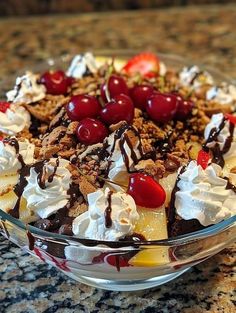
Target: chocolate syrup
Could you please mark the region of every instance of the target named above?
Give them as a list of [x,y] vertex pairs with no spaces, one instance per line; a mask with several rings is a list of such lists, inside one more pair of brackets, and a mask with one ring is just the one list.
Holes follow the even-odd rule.
[[126,236],[118,240],[121,241],[133,241],[135,242],[144,241],[147,239],[144,236],[135,232],[134,233],[130,235],[126,235]]
[[177,186],[179,181],[180,181],[180,175],[184,172],[185,168],[186,167],[182,167],[178,175],[173,189],[171,193],[171,195],[169,207],[167,211],[168,223],[168,225],[171,225],[175,220],[175,210],[176,212],[175,205],[175,198],[176,192],[180,191],[179,190],[179,187]]
[[228,190],[231,189],[235,194],[236,192],[236,186],[234,185],[230,182],[228,177],[223,177],[223,180],[224,178],[227,182],[226,188],[224,188]]
[[12,216],[16,218],[19,218],[19,210],[21,197],[23,193],[24,189],[27,184],[26,176],[27,177],[28,177],[30,172],[30,166],[24,166],[21,170],[20,172],[19,181],[16,186],[15,185],[14,191],[18,198],[18,199],[13,209],[9,210],[8,214],[9,213]]
[[[229,151],[233,140],[233,136],[234,130],[235,125],[234,124],[230,122],[229,130],[230,134],[226,139],[223,149],[221,151],[219,144],[217,143],[210,149],[211,150],[213,155],[212,162],[217,164],[221,166],[223,168],[225,163],[223,155]],[[209,147],[208,149],[207,144],[212,142],[213,141],[217,141],[217,138],[221,131],[224,127],[227,120],[223,118],[218,128],[218,130],[216,127],[212,128],[208,137],[204,145],[203,144],[203,148],[205,151],[209,151]]]
[[21,154],[19,154],[19,144],[16,138],[11,138],[3,141],[5,142],[11,146],[15,148],[17,158],[20,163],[22,167],[25,166],[25,163]]
[[190,82],[191,86],[197,78],[205,72],[201,71],[196,73],[195,74],[191,80]]
[[29,248],[31,251],[34,250],[35,239],[33,235],[28,231],[27,230],[27,234],[26,232],[28,238],[29,244]]
[[59,166],[59,162],[60,162],[59,158],[57,158],[56,162],[56,166],[55,164],[54,169],[51,175],[49,175],[48,180],[49,184],[50,183],[52,182],[57,170],[58,166]]
[[109,191],[107,201],[108,201],[108,205],[105,210],[104,213],[105,220],[105,224],[106,228],[110,228],[112,225],[112,220],[111,216],[112,208],[111,206],[112,198],[113,191]]

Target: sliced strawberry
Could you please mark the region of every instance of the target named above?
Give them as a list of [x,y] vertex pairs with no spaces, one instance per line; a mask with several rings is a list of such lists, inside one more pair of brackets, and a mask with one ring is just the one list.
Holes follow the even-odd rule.
[[232,124],[236,125],[236,116],[228,113],[226,113],[225,116],[225,118],[229,120]]
[[0,101],[0,112],[5,113],[10,106],[11,104],[8,102],[4,101]]
[[160,66],[160,62],[158,58],[154,53],[149,52],[145,52],[134,56],[134,57],[129,60],[123,68],[124,71],[128,74],[141,74],[142,76],[149,77],[149,78],[155,76],[157,72],[158,73]]
[[209,160],[210,160],[210,154],[207,152],[203,150],[200,150],[198,154],[197,160],[197,164],[200,165],[201,165],[201,167],[205,170],[207,168]]

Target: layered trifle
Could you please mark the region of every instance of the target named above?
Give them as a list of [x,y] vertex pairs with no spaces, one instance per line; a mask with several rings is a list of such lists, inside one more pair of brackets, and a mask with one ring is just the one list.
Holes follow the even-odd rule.
[[[6,100],[0,101],[0,209],[25,223],[48,232],[70,236],[76,238],[107,242],[133,243],[165,239],[197,231],[222,221],[235,215],[236,187],[236,118],[234,114],[236,102],[236,88],[228,83],[216,84],[211,74],[195,66],[185,67],[179,72],[167,67],[154,53],[146,52],[137,55],[124,62],[115,58],[95,58],[90,52],[75,56],[66,70],[49,70],[43,73],[26,72],[23,76],[17,78],[14,88],[6,93]],[[162,249],[158,255],[153,256],[147,251],[129,254],[122,261],[124,266],[150,266],[165,263],[170,256],[167,250]],[[62,253],[70,259],[83,258],[67,245]],[[100,263],[106,254],[85,256],[86,262]]]

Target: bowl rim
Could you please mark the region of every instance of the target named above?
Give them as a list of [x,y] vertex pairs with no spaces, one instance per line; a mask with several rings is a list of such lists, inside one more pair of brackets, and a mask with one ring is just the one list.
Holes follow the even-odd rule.
[[[173,246],[186,244],[191,241],[195,241],[218,234],[229,228],[236,226],[236,214],[230,218],[200,230],[181,235],[160,240],[146,240],[134,242],[135,241],[117,241],[97,240],[59,234],[45,231],[23,222],[0,209],[0,227],[1,225],[1,220],[10,222],[18,227],[22,230],[34,234],[43,239],[53,240],[57,239],[68,242],[76,242],[88,246],[104,245],[111,246],[115,248],[133,246],[133,247],[144,246]],[[225,82],[235,84],[234,80],[227,75],[222,73],[211,66],[206,66],[200,63],[193,61],[188,58],[186,59],[179,55],[164,53],[157,53],[153,49],[149,52],[154,52],[160,57],[160,61],[165,60],[180,62],[181,67],[197,65],[202,69],[210,72],[213,76],[217,76]],[[124,59],[141,52],[137,50],[127,49],[119,49],[111,50],[105,49],[95,50],[91,52],[97,57],[105,57],[109,59],[116,55],[118,59]],[[63,63],[67,63],[76,55],[66,54],[61,56],[40,61],[30,68],[31,71],[38,70],[45,65],[52,66],[56,63],[62,62]],[[25,71],[27,69],[22,67],[19,72]],[[1,85],[3,85],[5,80],[1,80]],[[78,53],[83,53],[87,51],[83,50]],[[15,77],[17,75],[11,75]]]

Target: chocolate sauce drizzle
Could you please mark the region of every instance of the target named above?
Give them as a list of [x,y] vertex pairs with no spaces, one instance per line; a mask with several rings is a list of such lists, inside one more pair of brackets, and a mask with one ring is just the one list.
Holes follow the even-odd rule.
[[179,187],[177,186],[179,181],[180,181],[180,175],[184,172],[185,168],[185,167],[186,166],[182,167],[178,175],[173,189],[171,193],[171,195],[169,207],[167,211],[168,223],[168,225],[171,225],[175,220],[175,210],[176,212],[175,205],[175,198],[176,192],[180,191],[179,190]]
[[34,236],[30,233],[32,232],[27,231],[27,233],[26,233],[28,238],[29,246],[29,248],[31,251],[34,250],[35,240]]
[[211,141],[215,141],[217,142],[217,138],[220,133],[224,127],[227,120],[224,116],[221,122],[218,128],[218,130],[216,127],[212,128],[208,137],[206,141],[203,146],[203,149],[208,152],[210,150],[211,150],[213,155],[212,162],[217,164],[221,166],[223,168],[225,163],[223,155],[229,151],[233,140],[233,136],[234,130],[235,125],[234,124],[230,122],[229,131],[230,134],[226,139],[223,149],[221,150],[219,145],[220,144],[216,143],[214,147],[210,148],[207,147],[207,144],[213,142]]
[[[113,152],[114,152],[117,140],[120,140],[119,143],[120,150],[128,173],[132,173],[129,162],[129,157],[124,147],[124,146],[126,142],[131,152],[131,156],[130,156],[134,163],[135,164],[137,164],[141,159],[145,158],[145,156],[142,149],[141,138],[139,132],[132,126],[127,124],[123,124],[120,129],[116,131],[114,138],[114,142],[112,147],[111,149],[110,156],[112,156]],[[134,134],[138,139],[139,144],[138,142],[137,150],[139,151],[141,158],[138,158],[136,152],[135,154],[134,148],[131,141],[130,141],[129,137],[126,132],[130,130],[134,133]],[[111,162],[110,162],[107,170],[107,174],[109,173]]]
[[19,144],[16,138],[8,138],[4,140],[4,143],[6,143],[15,148],[17,158],[23,168],[25,165],[25,163],[22,156],[19,152],[20,148],[19,149]]
[[112,198],[113,191],[109,191],[107,201],[108,201],[108,205],[105,210],[104,213],[105,220],[105,224],[106,228],[110,228],[112,225],[112,220],[111,216],[112,208],[111,206]]
[[227,182],[226,188],[224,188],[228,190],[231,189],[235,194],[236,192],[236,186],[234,185],[230,182],[228,177],[223,177],[223,180],[224,178]]

